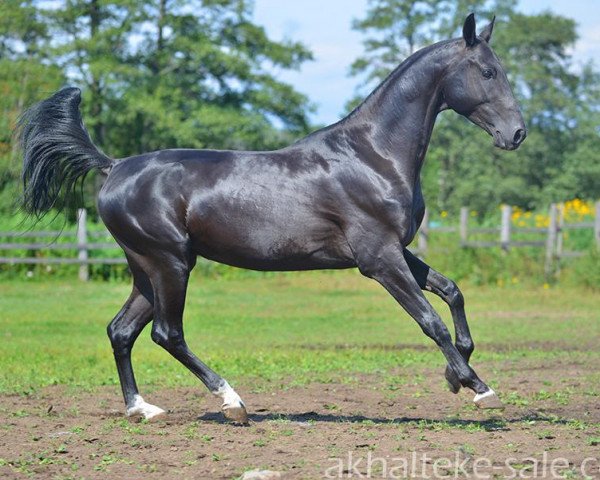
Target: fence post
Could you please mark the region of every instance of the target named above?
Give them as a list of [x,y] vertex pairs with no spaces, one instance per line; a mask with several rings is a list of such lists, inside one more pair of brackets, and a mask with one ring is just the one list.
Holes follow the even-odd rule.
[[594,230],[594,234],[597,248],[599,248],[600,250],[600,201],[595,202],[595,209]]
[[428,245],[429,227],[429,210],[426,208],[424,212],[423,220],[422,221],[418,236],[418,248],[419,254],[423,259],[427,252]]
[[81,263],[79,269],[79,279],[82,281],[89,281],[89,270],[87,262],[88,258],[87,242],[87,212],[85,208],[82,208],[78,210],[77,230],[78,254],[78,259]]
[[[555,256],[558,261],[562,256],[563,250],[564,236],[563,232],[564,228],[564,220],[565,204],[561,202],[558,206],[557,217],[557,226],[556,241]],[[558,266],[560,269],[560,264]]]
[[466,207],[461,207],[460,212],[460,223],[459,227],[460,239],[462,246],[466,245],[468,237],[468,227],[469,209]]
[[502,208],[500,240],[501,246],[504,251],[508,251],[510,244],[511,229],[511,225],[512,207],[508,205],[502,205],[501,209]]
[[553,273],[554,268],[555,248],[558,226],[558,211],[556,203],[552,203],[550,206],[549,215],[549,221],[546,247],[545,270],[546,277],[549,278]]

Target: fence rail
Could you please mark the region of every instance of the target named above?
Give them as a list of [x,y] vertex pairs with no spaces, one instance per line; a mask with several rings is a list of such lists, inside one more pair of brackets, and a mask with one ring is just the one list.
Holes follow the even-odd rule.
[[[65,258],[51,257],[26,257],[28,258],[20,257],[0,257],[0,263],[17,264],[73,264],[84,265],[99,264],[103,265],[120,264],[125,264],[127,263],[125,258],[90,258],[84,259],[63,257]],[[82,280],[88,280],[87,276],[86,278],[82,278]]]
[[[95,241],[112,238],[108,230],[88,232],[87,212],[85,209],[78,209],[77,229],[73,231],[64,230],[50,231],[0,232],[0,252],[21,251],[26,250],[30,254],[26,257],[0,256],[0,264],[9,264],[54,265],[58,264],[69,265],[79,265],[79,279],[86,282],[89,278],[89,265],[110,265],[127,264],[126,260],[123,255],[115,258],[94,257],[90,256],[90,252],[96,250],[117,250],[121,252],[120,248],[115,241]],[[77,250],[77,257],[59,257],[45,256],[39,257],[35,254],[41,251],[46,252],[59,251],[61,250]],[[52,239],[51,243],[40,241],[17,242],[13,239]],[[59,237],[72,239],[76,241],[64,243],[55,243]]]
[[[559,204],[551,204],[549,211],[549,221],[547,227],[514,227],[512,223],[513,208],[504,204],[501,208],[501,224],[497,227],[477,227],[473,228],[469,226],[469,209],[465,207],[460,208],[459,223],[458,227],[444,227],[444,231],[454,231],[458,228],[461,248],[502,248],[505,252],[512,248],[529,247],[545,247],[545,273],[550,276],[556,269],[561,259],[566,258],[574,258],[584,255],[584,252],[564,250],[564,234],[567,230],[588,229],[593,229],[596,247],[600,248],[600,201],[595,203],[594,221],[566,223],[564,216],[564,208],[560,208]],[[442,231],[442,228],[430,226],[427,212],[418,235],[417,248],[414,252],[424,257],[427,253],[429,235],[431,230]],[[538,240],[514,240],[514,235],[518,233],[539,234],[542,238]],[[486,235],[493,234],[498,235],[497,240],[470,240],[472,236],[482,234]]]
[[[427,256],[430,233],[459,233],[461,248],[500,248],[505,251],[515,248],[528,247],[545,248],[545,270],[547,275],[551,275],[557,268],[561,259],[582,256],[583,252],[564,250],[564,232],[568,230],[583,229],[593,229],[596,246],[600,247],[600,200],[595,203],[594,221],[566,223],[564,216],[564,208],[560,208],[558,204],[552,204],[549,209],[549,222],[547,227],[515,227],[512,222],[512,207],[503,205],[501,212],[501,222],[499,226],[491,227],[470,227],[469,222],[469,208],[461,207],[458,226],[434,226],[429,220],[429,212],[426,211],[421,227],[417,235],[416,247],[411,250],[419,256]],[[81,208],[78,212],[77,231],[72,231],[0,232],[0,252],[21,251],[28,250],[28,257],[0,256],[0,264],[72,264],[79,265],[79,278],[83,281],[89,280],[89,265],[108,265],[127,264],[124,256],[113,258],[96,257],[91,255],[96,250],[121,250],[116,242],[105,240],[111,237],[108,231],[88,231],[86,210]],[[50,252],[59,250],[77,250],[77,257],[36,256],[37,252]],[[76,239],[72,242],[64,243],[30,241],[20,243],[10,239],[57,239],[59,236]],[[541,236],[539,240],[516,240],[514,235],[523,233]],[[473,237],[480,235],[497,235],[495,240],[474,240]]]

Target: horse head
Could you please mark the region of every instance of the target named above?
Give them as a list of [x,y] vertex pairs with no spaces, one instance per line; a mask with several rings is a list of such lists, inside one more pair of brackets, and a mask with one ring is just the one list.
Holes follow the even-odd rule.
[[470,14],[466,19],[463,26],[464,47],[460,50],[459,55],[448,70],[444,79],[443,91],[445,106],[464,116],[490,134],[494,139],[494,145],[505,150],[513,150],[519,147],[526,136],[526,127],[518,104],[513,94],[506,75],[498,58],[490,46],[490,40],[494,25],[494,20],[477,35],[474,15]]

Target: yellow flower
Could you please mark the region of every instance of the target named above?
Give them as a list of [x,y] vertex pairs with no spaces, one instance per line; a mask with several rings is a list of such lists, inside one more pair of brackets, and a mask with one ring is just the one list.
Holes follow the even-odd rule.
[[446,218],[448,216],[448,212],[446,211],[442,211],[440,214],[441,218]]
[[594,208],[593,202],[587,202],[582,200],[578,198],[575,198],[570,200],[566,201],[561,205],[559,205],[559,211],[562,213],[565,220],[581,220],[585,217],[593,214]]
[[536,214],[535,217],[535,226],[538,228],[543,228],[548,227],[549,223],[549,217],[546,215],[540,214]]

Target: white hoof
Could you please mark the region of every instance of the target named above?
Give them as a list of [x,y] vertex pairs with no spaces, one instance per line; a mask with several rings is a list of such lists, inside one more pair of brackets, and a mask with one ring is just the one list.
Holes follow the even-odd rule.
[[225,381],[216,392],[212,392],[223,400],[221,409],[226,418],[235,422],[244,424],[248,423],[248,417],[244,403],[239,396],[228,383]]
[[489,390],[483,393],[476,395],[473,400],[475,404],[478,408],[485,409],[504,409],[504,406],[495,392],[490,388]]
[[166,415],[166,412],[161,408],[146,402],[144,400],[140,395],[136,395],[133,406],[127,408],[126,415],[129,417],[142,417],[147,420],[156,420]]

